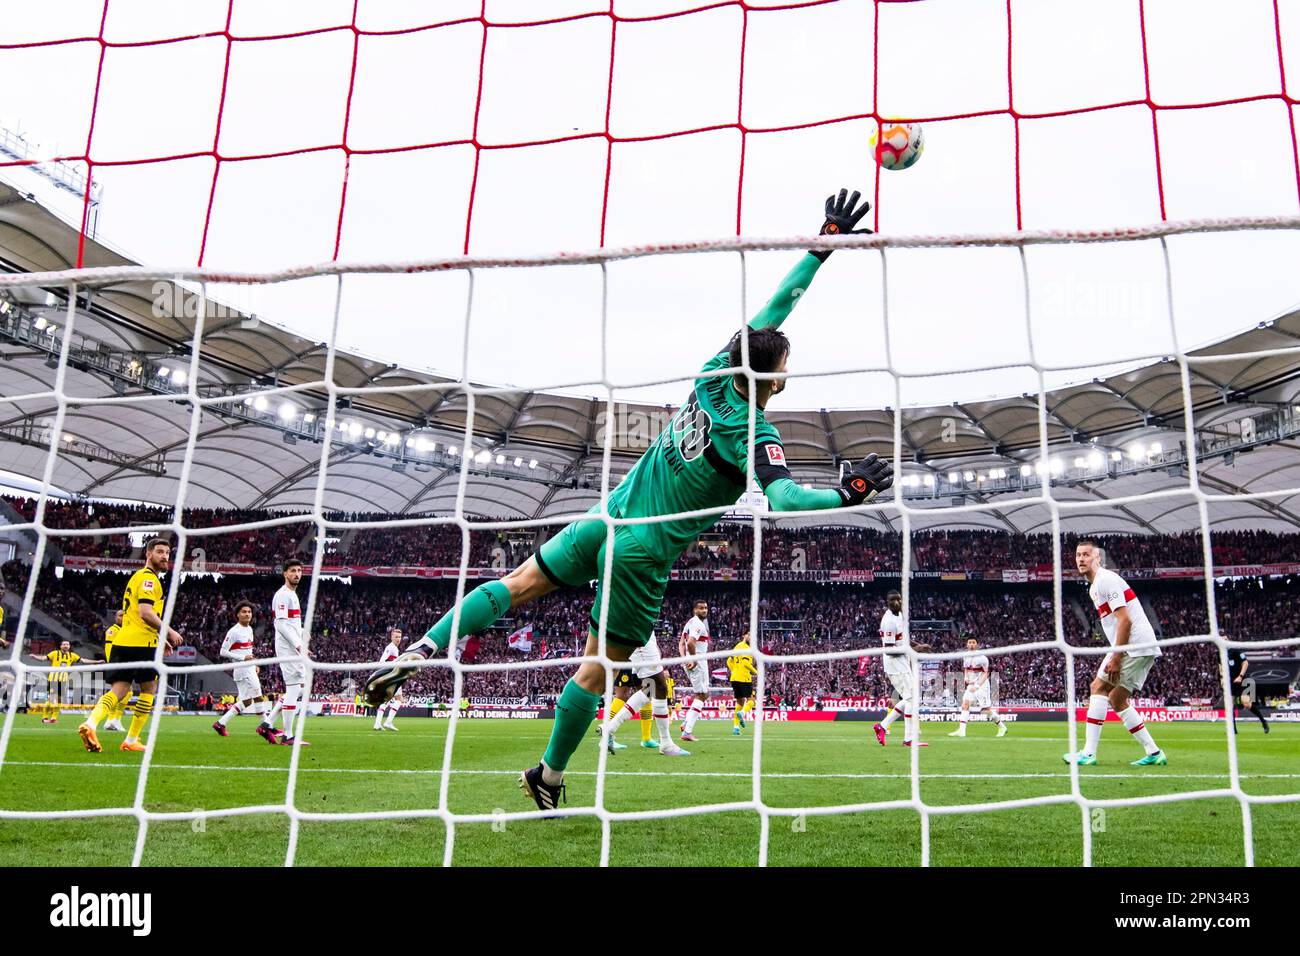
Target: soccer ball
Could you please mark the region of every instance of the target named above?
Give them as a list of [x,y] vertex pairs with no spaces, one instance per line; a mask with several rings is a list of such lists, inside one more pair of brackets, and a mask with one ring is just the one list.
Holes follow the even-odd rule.
[[922,128],[919,124],[883,121],[878,131],[873,131],[870,137],[870,144],[877,162],[883,169],[896,170],[907,169],[916,163],[924,149],[924,144]]

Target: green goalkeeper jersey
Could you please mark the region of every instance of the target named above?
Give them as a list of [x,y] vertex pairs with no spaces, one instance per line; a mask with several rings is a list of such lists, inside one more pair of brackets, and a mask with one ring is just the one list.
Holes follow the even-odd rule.
[[[733,505],[746,489],[749,453],[749,402],[736,388],[737,375],[724,375],[696,379],[691,394],[663,432],[609,496],[609,511],[616,517],[632,518],[655,516]],[[627,526],[649,554],[669,564],[719,518],[717,513]],[[749,324],[751,329],[776,328],[788,316],[822,263],[809,253],[786,276],[776,294]],[[784,451],[778,430],[766,420],[763,409],[755,407],[754,440],[756,472],[762,465],[785,473]],[[729,354],[726,348],[702,366],[705,373],[730,367]],[[832,501],[819,498],[817,503],[803,502],[807,507],[827,507]],[[832,493],[835,505],[839,503],[838,494]]]

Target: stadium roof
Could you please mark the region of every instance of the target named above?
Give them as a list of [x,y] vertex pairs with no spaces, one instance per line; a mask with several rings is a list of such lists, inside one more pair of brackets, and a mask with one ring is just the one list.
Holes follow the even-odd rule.
[[[52,484],[72,494],[172,504],[176,499],[191,428],[191,406],[157,385],[146,389],[103,371],[121,356],[136,357],[145,369],[189,367],[194,319],[184,315],[193,293],[168,283],[126,282],[78,298],[76,340],[103,358],[68,367],[63,390],[69,398]],[[222,405],[207,405],[198,422],[186,506],[307,510],[314,502],[323,444],[302,434],[303,412],[325,419],[325,403],[326,346],[209,301],[196,386],[205,397],[228,397]],[[1047,394],[1046,423],[1050,451],[1072,483],[1052,486],[1067,531],[1174,533],[1199,527],[1199,511],[1183,467],[1130,469],[1133,445],[1160,446],[1165,457],[1185,439],[1180,364],[1169,359]],[[335,412],[346,431],[331,445],[322,503],[327,510],[408,514],[452,511],[457,497],[460,460],[444,454],[449,445],[462,446],[470,399],[454,380],[338,351],[332,371],[338,387],[367,389]],[[1039,424],[1036,394],[903,410],[904,475],[917,475],[912,526],[986,527],[1030,533],[1050,530],[1050,515],[1035,491],[1004,491],[1037,455]],[[578,512],[597,502],[606,410],[604,400],[502,388],[473,395],[474,450],[490,456],[466,481],[464,507],[469,514],[506,518],[539,518]],[[1300,345],[1299,307],[1193,354],[1226,358],[1189,366],[1195,425],[1238,445],[1271,415],[1295,419],[1300,398],[1300,355],[1250,355]],[[49,350],[8,334],[0,340],[0,444],[5,470],[39,480],[45,469],[50,426],[58,410]],[[891,409],[789,411],[773,408],[768,417],[781,431],[795,478],[808,482],[834,482],[840,460],[892,454],[894,421]],[[69,269],[77,260],[78,230],[32,198],[0,182],[0,265],[10,273]],[[1202,486],[1210,494],[1260,493],[1300,487],[1300,448],[1292,438],[1269,439],[1262,431],[1254,446],[1204,463]],[[1300,492],[1267,498],[1208,502],[1208,518],[1214,527],[1294,530],[1300,522]],[[614,435],[613,472],[622,474],[641,451],[629,437],[665,420],[670,408],[622,405]],[[66,314],[65,289],[26,289],[13,295],[23,314],[62,327]],[[133,264],[107,246],[88,239],[83,255],[86,267]],[[1108,475],[1072,462],[1124,454],[1125,475]],[[396,460],[413,434],[435,443],[444,453]],[[402,435],[395,452],[363,439],[367,428]],[[899,528],[900,515],[890,510],[854,520]],[[292,402],[295,418],[276,416],[283,403]],[[989,470],[1006,469],[1012,480],[999,483]],[[1154,491],[1159,497],[1114,502]],[[262,393],[297,386],[293,393]]]

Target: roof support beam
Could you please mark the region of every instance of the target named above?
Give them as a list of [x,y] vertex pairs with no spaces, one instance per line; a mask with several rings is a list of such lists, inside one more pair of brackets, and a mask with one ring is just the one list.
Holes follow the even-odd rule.
[[[1249,502],[1267,513],[1272,517],[1300,528],[1300,517],[1293,512],[1267,499],[1253,499]],[[1248,493],[1245,489],[1228,481],[1201,473],[1198,479],[1203,483],[1222,491],[1232,494],[1241,494]]]

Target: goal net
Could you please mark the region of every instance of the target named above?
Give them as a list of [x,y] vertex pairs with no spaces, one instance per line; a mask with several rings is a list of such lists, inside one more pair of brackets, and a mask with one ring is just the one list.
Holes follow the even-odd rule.
[[[502,319],[500,275],[526,299],[547,296],[549,276],[579,270],[592,281],[584,376],[548,375],[549,355],[536,353],[529,387],[597,389],[608,422],[630,388],[691,382],[707,353],[753,314],[777,253],[835,249],[828,265],[854,275],[854,291],[800,308],[799,336],[825,306],[821,345],[852,343],[827,366],[793,355],[791,379],[813,392],[836,381],[873,382],[859,408],[884,408],[895,490],[844,513],[879,517],[901,531],[903,618],[914,616],[913,532],[936,524],[933,504],[904,479],[921,474],[905,410],[921,404],[959,404],[967,387],[1022,395],[1038,411],[1024,466],[1036,477],[1013,499],[968,489],[942,513],[957,523],[1012,507],[1039,508],[1050,535],[1054,636],[986,649],[995,663],[1049,651],[1063,661],[1067,749],[1082,744],[1079,690],[1107,647],[1070,641],[1061,584],[1074,573],[1060,541],[1103,506],[1059,491],[1076,480],[1052,464],[1063,438],[1052,389],[1109,370],[1168,362],[1184,435],[1185,481],[1104,499],[1107,510],[1165,498],[1192,502],[1202,547],[1206,632],[1164,638],[1160,646],[1212,645],[1225,672],[1228,648],[1216,611],[1213,512],[1229,502],[1282,502],[1300,489],[1229,490],[1202,481],[1196,389],[1229,362],[1300,357],[1300,346],[1280,344],[1247,354],[1195,351],[1209,336],[1271,317],[1235,312],[1218,327],[1183,318],[1189,296],[1211,295],[1216,307],[1263,274],[1275,290],[1300,220],[1294,98],[1287,88],[1289,4],[1256,3],[1233,25],[1213,3],[1203,31],[1174,3],[1115,4],[1104,16],[1076,5],[991,2],[612,3],[590,11],[571,4],[475,3],[437,23],[345,5],[339,20],[323,5],[308,25],[257,19],[232,1],[208,26],[172,34],[110,1],[78,32],[46,25],[0,45],[6,70],[39,70],[69,48],[85,58],[90,107],[76,145],[34,156],[15,146],[0,156],[0,173],[79,183],[79,241],[65,270],[0,275],[0,294],[57,291],[63,316],[53,321],[51,379],[2,401],[49,404],[47,451],[33,520],[12,528],[37,534],[31,568],[41,568],[50,538],[126,533],[127,528],[55,529],[45,520],[70,410],[181,401],[190,414],[171,522],[128,530],[174,535],[177,561],[216,530],[184,520],[202,420],[237,403],[323,396],[324,434],[309,513],[315,544],[303,615],[308,642],[318,646],[320,580],[328,540],[359,530],[444,526],[462,533],[456,600],[467,592],[472,532],[556,529],[584,512],[485,521],[467,497],[474,450],[487,448],[475,408],[511,389],[479,384],[475,352],[490,347],[482,325]],[[464,397],[455,506],[448,515],[341,521],[328,500],[334,439],[352,406],[374,396],[433,391]],[[607,755],[602,749],[590,800],[553,812],[601,821],[600,864],[607,865],[617,822],[745,811],[760,820],[758,863],[766,866],[774,820],[906,810],[920,818],[921,863],[930,863],[932,818],[1056,805],[1078,808],[1083,863],[1091,865],[1094,810],[1225,797],[1240,805],[1246,862],[1253,865],[1252,810],[1262,804],[1300,801],[1300,794],[1246,792],[1231,726],[1223,723],[1227,785],[1115,799],[1088,797],[1073,764],[1062,792],[980,803],[934,803],[922,794],[929,756],[913,748],[907,799],[790,807],[768,799],[762,719],[752,730],[752,794],[744,800],[624,813],[606,807]],[[127,282],[183,283],[200,297],[171,394],[77,395],[66,386],[87,301]],[[337,370],[367,313],[355,305],[375,277],[458,275],[459,328],[440,352],[450,385],[350,383]],[[204,388],[206,365],[229,357],[214,345],[208,301],[282,288],[322,315],[323,376],[215,395]],[[135,819],[137,866],[154,822],[255,814],[284,815],[290,826],[286,864],[293,865],[303,822],[429,818],[445,825],[444,863],[452,863],[458,826],[537,818],[540,811],[456,813],[448,797],[461,715],[451,710],[438,786],[422,809],[332,813],[300,806],[301,736],[292,753],[283,801],[197,812],[151,810],[145,785],[169,716],[153,720],[132,805],[56,812],[0,807],[0,820],[90,816]],[[195,161],[211,172],[181,231],[195,252],[161,265],[105,265],[87,261],[94,234],[112,237],[112,215],[97,223],[100,178]],[[439,206],[428,227],[456,233],[455,254],[403,255],[416,241],[369,258],[350,256],[349,231],[396,209],[376,204],[372,160],[419,152],[438,178],[453,153],[469,164],[460,204]],[[145,96],[120,70],[135,58],[197,56],[215,48],[211,130],[173,151],[155,129],[122,126],[120,99]],[[628,376],[611,353],[628,318],[654,322],[653,310],[615,293],[616,270],[645,262],[670,310],[676,272],[716,319],[664,375]],[[268,223],[234,201],[260,163],[328,159],[338,165],[313,172],[313,212],[285,226],[312,235],[280,268],[249,268],[237,248]],[[563,220],[569,196],[538,205],[555,167],[511,182],[498,157],[573,147],[551,163],[582,163],[586,206],[546,234],[570,238],[539,251],[522,235],[539,212]],[[408,67],[444,48],[465,60],[466,77],[433,76],[415,96],[455,103],[468,127],[453,133],[426,115],[390,116],[394,99],[413,95],[375,65],[398,52]],[[888,118],[927,124],[927,153],[913,172],[883,174],[869,159],[867,136]],[[874,235],[813,239],[822,196],[846,184],[872,198]],[[283,120],[330,100],[335,129],[291,134],[233,117],[232,104],[253,83]],[[340,46],[341,76],[319,70],[297,88],[266,64],[265,50],[288,43]],[[452,653],[419,666],[451,675],[454,701],[474,673],[577,668],[573,654],[500,663],[466,663]],[[749,496],[730,509],[753,525],[749,632],[762,634],[765,511]],[[773,655],[756,650],[760,702],[776,668],[880,658],[875,646]],[[6,667],[18,684],[53,669],[24,656],[39,579],[31,573]],[[1208,48],[1251,67],[1235,78],[1192,76],[1188,98],[1170,81]],[[641,235],[619,177],[644,175],[641,203],[665,203],[667,218]],[[1088,319],[1116,289],[1159,293],[1106,326]],[[915,682],[960,665],[960,651],[908,652]],[[598,455],[600,510],[612,546],[617,519],[607,509],[615,452],[608,441]],[[599,67],[550,87],[541,79],[559,49]],[[710,61],[700,87],[661,68],[666,51]],[[373,662],[302,660],[309,672],[365,676]],[[0,775],[13,739],[19,694],[11,694],[0,737]],[[938,336],[933,313],[968,306],[972,318]],[[523,98],[522,132],[502,127],[501,99]],[[725,137],[702,166],[675,145]],[[164,626],[187,597],[180,573],[169,578]],[[1250,153],[1207,170],[1188,171],[1194,154]],[[159,646],[160,701],[180,669]],[[818,204],[796,215],[780,184],[794,185]],[[302,519],[281,517],[218,529],[254,533]],[[708,374],[757,382],[766,376],[745,365]],[[836,469],[807,467],[808,480],[837,481]],[[689,272],[687,263],[727,261],[724,271]],[[188,674],[234,669],[235,664],[186,665]],[[1251,649],[1296,646],[1294,639],[1248,642]],[[259,188],[266,198],[308,167]],[[573,103],[573,125],[545,102]],[[945,55],[928,58],[927,45],[942,35]],[[570,333],[548,332],[557,352]],[[606,610],[598,631],[605,664]],[[923,290],[958,289],[947,301]]]

